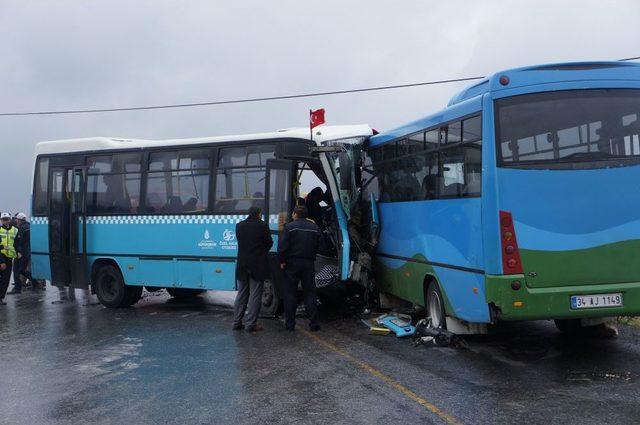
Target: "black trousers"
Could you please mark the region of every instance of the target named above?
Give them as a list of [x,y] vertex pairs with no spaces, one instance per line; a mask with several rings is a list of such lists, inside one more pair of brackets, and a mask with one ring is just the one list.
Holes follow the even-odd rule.
[[13,263],[12,259],[4,259],[4,264],[7,264],[4,270],[0,271],[0,300],[3,300],[6,294],[9,284],[12,272]]
[[295,326],[295,317],[298,299],[297,292],[298,282],[301,282],[303,293],[306,312],[309,319],[309,327],[318,326],[317,296],[316,291],[314,261],[310,260],[292,259],[287,261],[284,271],[285,280],[284,283],[284,303],[285,323],[286,329],[293,329]]
[[22,289],[22,276],[29,279],[27,268],[28,263],[30,258],[24,256],[21,258],[16,258],[13,263],[14,287],[17,291]]

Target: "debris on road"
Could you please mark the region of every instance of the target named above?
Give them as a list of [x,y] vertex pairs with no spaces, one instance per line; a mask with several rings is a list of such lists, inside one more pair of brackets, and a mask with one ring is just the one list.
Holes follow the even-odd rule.
[[396,334],[397,337],[404,337],[414,335],[416,328],[411,324],[411,320],[410,316],[403,315],[399,314],[386,314],[375,319],[377,323],[389,329]]
[[414,335],[412,339],[414,346],[423,345],[432,343],[441,347],[460,347],[464,345],[464,341],[454,333],[441,328],[434,328],[430,319],[421,319],[416,326]]
[[398,337],[404,337],[413,335],[415,328],[411,323],[411,317],[407,315],[396,313],[390,313],[388,314],[383,314],[375,318],[369,319],[361,319],[362,323],[369,329],[369,333],[373,335],[388,335],[393,333]]

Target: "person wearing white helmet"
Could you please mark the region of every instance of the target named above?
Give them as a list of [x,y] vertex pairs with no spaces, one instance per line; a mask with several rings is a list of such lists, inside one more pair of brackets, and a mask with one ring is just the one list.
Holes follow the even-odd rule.
[[[15,225],[18,230],[15,245],[19,253],[13,264],[14,287],[6,294],[14,294],[21,293],[23,284],[31,280],[30,265],[31,250],[30,245],[30,226],[26,214],[19,212],[14,217]],[[32,281],[32,290],[38,289],[39,285]]]
[[4,299],[10,281],[12,270],[13,260],[18,257],[18,251],[16,248],[16,240],[18,233],[18,229],[11,224],[12,218],[10,214],[5,212],[0,214],[0,223],[1,221],[0,231],[0,305],[5,305]]

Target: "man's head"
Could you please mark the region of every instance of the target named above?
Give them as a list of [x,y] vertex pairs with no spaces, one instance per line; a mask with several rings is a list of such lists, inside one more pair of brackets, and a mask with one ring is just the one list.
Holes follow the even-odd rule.
[[11,215],[8,213],[5,212],[0,214],[0,221],[3,226],[8,227],[11,225]]
[[318,202],[318,203],[322,201],[324,193],[322,189],[319,187],[315,187],[313,190],[308,193],[307,197],[307,201]]
[[251,218],[260,218],[262,211],[260,207],[256,206],[251,206],[248,211],[248,217]]
[[302,219],[306,219],[308,215],[308,211],[306,207],[304,206],[296,206],[293,211],[292,216],[294,220]]
[[15,217],[16,221],[20,224],[26,222],[27,218],[26,214],[21,212],[20,212],[15,215]]

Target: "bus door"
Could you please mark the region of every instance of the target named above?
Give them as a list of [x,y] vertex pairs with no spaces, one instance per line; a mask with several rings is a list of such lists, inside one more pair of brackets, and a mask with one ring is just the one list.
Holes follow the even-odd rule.
[[[289,160],[267,160],[267,164],[265,190],[267,197],[265,204],[265,211],[266,219],[271,225],[271,234],[277,234],[282,228],[287,221],[292,210],[294,197],[293,188],[294,162]],[[272,225],[277,222],[277,229]]]
[[86,205],[84,197],[86,192],[85,188],[86,184],[86,168],[82,167],[77,167],[73,169],[73,178],[71,196],[70,221],[71,225],[70,234],[70,252],[71,286],[83,289],[88,289],[88,271],[86,251]]
[[84,169],[77,167],[52,167],[50,175],[49,243],[52,284],[56,286],[65,286],[70,285],[81,288],[87,288],[86,265],[86,238],[85,229],[86,225],[83,194],[84,190]]
[[293,160],[267,160],[265,188],[265,218],[269,225],[274,244],[269,256],[269,263],[275,286],[266,285],[263,294],[263,313],[266,306],[271,306],[275,315],[278,299],[282,293],[282,284],[284,280],[283,272],[280,268],[277,253],[278,234],[283,228],[289,217],[293,207],[294,196],[293,177],[295,173]]

